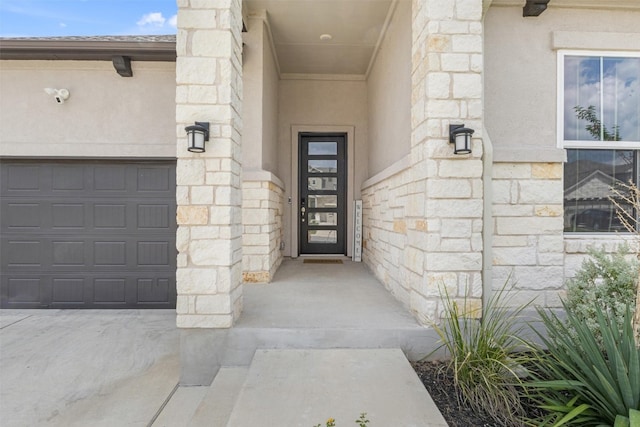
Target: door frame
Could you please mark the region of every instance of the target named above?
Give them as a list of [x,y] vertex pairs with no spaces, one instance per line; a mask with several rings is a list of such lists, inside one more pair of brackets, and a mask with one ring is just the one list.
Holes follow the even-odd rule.
[[347,188],[346,202],[347,206],[346,221],[347,256],[352,256],[353,236],[353,212],[354,190],[354,156],[355,126],[305,125],[292,125],[291,128],[291,179],[292,189],[291,193],[292,201],[290,207],[290,223],[291,237],[290,241],[291,253],[291,258],[297,258],[299,255],[299,230],[298,225],[299,199],[299,133],[341,133],[346,134],[347,154],[347,174],[346,178]]

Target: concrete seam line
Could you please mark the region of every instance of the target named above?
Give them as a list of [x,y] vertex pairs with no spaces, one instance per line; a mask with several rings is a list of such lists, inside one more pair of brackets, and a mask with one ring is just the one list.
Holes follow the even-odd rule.
[[151,427],[160,415],[173,396],[177,390],[179,386],[179,383],[176,383],[176,384],[165,400],[149,422],[146,427]]
[[30,315],[26,317],[15,321],[9,324],[2,327],[0,327],[0,330],[7,328],[10,326],[14,325],[31,317],[33,317],[33,315]]

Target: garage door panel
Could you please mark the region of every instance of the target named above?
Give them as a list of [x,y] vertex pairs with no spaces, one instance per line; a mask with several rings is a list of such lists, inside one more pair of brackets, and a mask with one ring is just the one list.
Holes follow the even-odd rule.
[[17,191],[22,192],[26,190],[31,191],[39,191],[42,180],[40,176],[41,169],[38,165],[22,164],[20,165],[10,165],[5,168],[2,178],[3,183],[2,185],[3,193],[9,193]]
[[65,228],[82,229],[86,228],[85,209],[85,204],[75,203],[52,203],[51,208],[52,228],[56,229],[61,228]]
[[2,250],[3,267],[16,268],[38,268],[42,266],[41,262],[43,253],[41,241],[17,240],[8,240],[6,243],[6,250]]
[[122,304],[126,303],[126,280],[123,278],[110,278],[106,279],[95,279],[93,291],[94,291],[94,302],[99,303]]
[[51,303],[54,304],[75,304],[73,305],[85,304],[86,290],[86,283],[85,279],[81,278],[61,277],[63,278],[52,278],[52,296]]
[[2,203],[6,206],[3,210],[3,215],[7,215],[7,224],[9,224],[8,228],[14,229],[31,228],[37,229],[41,227],[41,204],[37,203]]
[[3,307],[110,308],[175,308],[175,274],[177,253],[175,248],[176,216],[175,193],[175,162],[77,161],[73,162],[33,161],[3,161],[0,165],[2,197],[0,205],[0,256],[0,291]]
[[89,188],[90,182],[89,180],[85,178],[86,168],[83,164],[65,164],[63,165],[52,165],[52,181],[51,188],[54,194],[57,192],[64,192],[68,191],[81,192],[85,191]]
[[32,277],[33,278],[16,278],[8,279],[8,293],[7,297],[16,304],[26,303],[37,304],[41,299],[41,279]]

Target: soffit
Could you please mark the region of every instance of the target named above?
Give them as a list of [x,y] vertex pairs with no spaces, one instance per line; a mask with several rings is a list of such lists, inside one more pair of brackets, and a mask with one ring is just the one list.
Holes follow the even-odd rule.
[[[253,12],[266,11],[281,74],[365,75],[376,50],[377,45],[385,29],[385,23],[394,1],[390,0],[244,0],[244,7],[248,9],[249,16]],[[321,34],[331,34],[332,40],[320,41]]]

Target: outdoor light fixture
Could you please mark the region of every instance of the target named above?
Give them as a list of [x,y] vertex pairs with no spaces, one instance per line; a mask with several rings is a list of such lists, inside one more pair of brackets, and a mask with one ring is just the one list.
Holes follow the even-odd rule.
[[469,128],[465,128],[464,125],[449,125],[449,142],[454,144],[454,154],[469,154],[472,152],[471,145],[471,140],[474,130]]
[[205,141],[209,141],[209,122],[195,122],[195,125],[187,126],[185,129],[187,133],[188,141],[188,151],[197,153],[201,153],[205,152]]

